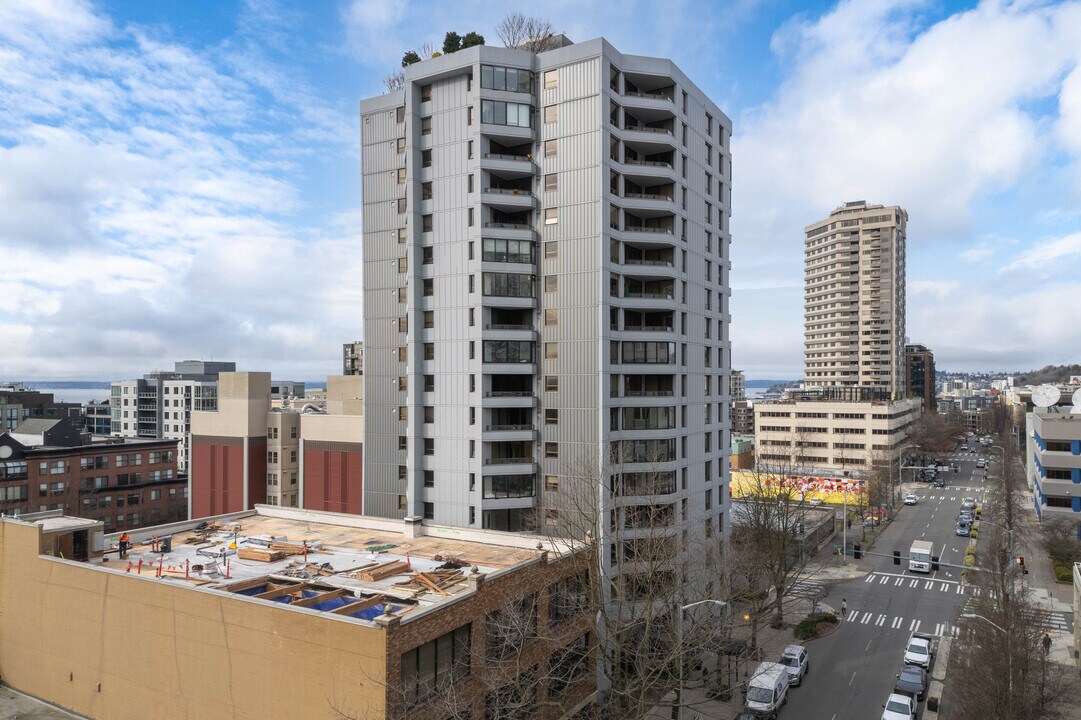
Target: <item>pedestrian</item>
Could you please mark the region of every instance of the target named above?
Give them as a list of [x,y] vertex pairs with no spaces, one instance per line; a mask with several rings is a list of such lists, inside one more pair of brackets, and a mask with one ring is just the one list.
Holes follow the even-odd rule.
[[119,537],[119,556],[121,560],[127,557],[127,553],[130,546],[130,536],[124,531]]
[[1049,655],[1052,643],[1052,641],[1049,635],[1045,633],[1042,640],[1042,644],[1045,654],[1045,655]]
[[841,613],[842,619],[846,619],[847,613],[847,600],[843,597],[841,605]]

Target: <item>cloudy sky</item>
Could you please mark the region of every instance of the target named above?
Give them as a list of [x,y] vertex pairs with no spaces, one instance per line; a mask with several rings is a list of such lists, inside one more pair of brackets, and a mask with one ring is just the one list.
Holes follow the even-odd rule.
[[[163,3],[6,0],[0,4],[0,380],[111,379],[136,376],[186,358],[234,359],[242,369],[270,370],[279,378],[316,380],[339,370],[341,343],[363,337],[362,315],[358,100],[382,92],[382,77],[398,66],[403,51],[441,38],[447,30],[476,31],[497,45],[494,26],[506,10],[537,11],[537,2],[372,0],[308,3],[275,2]],[[1006,370],[1078,361],[1081,351],[1081,3],[863,0],[838,4],[759,0],[713,2],[625,0],[614,15],[608,2],[554,0],[543,4],[543,14],[575,41],[603,35],[624,53],[672,57],[734,120],[732,359],[751,378],[796,378],[802,374],[802,229],[848,199],[900,205],[908,209],[908,336],[934,349],[940,368]]]

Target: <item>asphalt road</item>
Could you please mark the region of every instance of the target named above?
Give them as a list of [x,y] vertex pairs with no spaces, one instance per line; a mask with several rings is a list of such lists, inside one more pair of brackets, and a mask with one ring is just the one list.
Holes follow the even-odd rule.
[[[907,567],[908,550],[913,540],[931,540],[942,562],[961,566],[968,538],[955,535],[955,520],[963,497],[983,498],[983,471],[974,469],[977,455],[949,455],[959,466],[959,473],[945,473],[946,487],[937,489],[924,482],[905,482],[920,498],[918,505],[902,507],[876,542],[871,558],[875,570],[865,576],[833,586],[823,603],[839,610],[843,599],[847,600],[848,616],[835,633],[809,644],[810,672],[801,687],[792,688],[788,702],[779,717],[806,720],[877,719],[901,669],[905,644],[913,630],[942,637],[954,635],[960,611],[974,590],[960,583],[960,568],[942,567],[936,573],[911,573]],[[901,565],[893,565],[892,550],[901,551]],[[920,703],[919,718],[924,713]]]

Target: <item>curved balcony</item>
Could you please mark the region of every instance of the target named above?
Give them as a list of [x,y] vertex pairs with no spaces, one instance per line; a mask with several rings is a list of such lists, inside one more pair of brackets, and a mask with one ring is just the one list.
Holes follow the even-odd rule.
[[509,212],[535,209],[537,203],[534,195],[529,190],[493,187],[487,187],[482,190],[481,201],[489,206]]
[[503,144],[518,144],[534,140],[534,130],[529,127],[523,127],[508,125],[502,125],[482,122],[480,125],[480,133],[484,136],[495,140]]
[[483,170],[497,171],[505,177],[520,177],[531,176],[536,173],[536,166],[533,161],[531,154],[517,154],[511,153],[489,152],[481,155],[480,166]]
[[647,185],[662,180],[675,182],[677,178],[677,173],[672,160],[654,160],[625,157],[620,163],[622,173],[624,177],[640,184]]

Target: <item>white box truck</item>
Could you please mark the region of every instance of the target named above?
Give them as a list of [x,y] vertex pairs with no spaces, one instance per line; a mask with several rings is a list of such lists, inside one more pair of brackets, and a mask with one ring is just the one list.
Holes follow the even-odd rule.
[[930,572],[932,567],[933,543],[929,541],[918,540],[913,542],[910,549],[908,566],[910,571],[917,572]]

